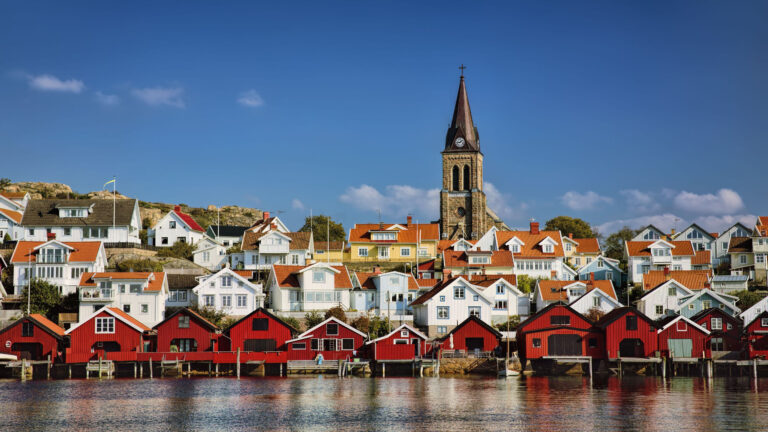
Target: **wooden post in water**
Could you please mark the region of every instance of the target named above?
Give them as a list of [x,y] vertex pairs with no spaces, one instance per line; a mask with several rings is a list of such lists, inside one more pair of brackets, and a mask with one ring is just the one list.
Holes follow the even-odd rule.
[[98,378],[101,379],[102,377],[102,359],[101,355],[99,355],[98,360]]
[[150,356],[149,361],[149,374],[151,380],[153,377],[152,359]]
[[382,363],[382,378],[385,378],[386,374],[386,363]]
[[46,367],[47,365],[47,379],[50,380],[51,378],[51,356],[49,353],[48,357]]
[[134,375],[134,379],[137,378],[137,364],[138,363],[134,362],[133,369]]
[[667,371],[667,366],[666,357],[662,357],[662,361],[661,365],[662,369],[662,377],[665,381],[666,377]]
[[758,377],[757,358],[756,358],[754,359],[753,360],[753,375],[754,379],[757,379]]
[[190,377],[191,377],[191,362],[188,362],[187,365],[188,366],[187,369],[187,376]]
[[215,376],[218,377],[219,375],[219,363],[216,363],[215,368]]
[[20,375],[21,381],[26,381],[26,359],[22,359],[21,364],[21,371]]
[[141,363],[139,363],[139,378],[143,378],[143,362]]
[[618,373],[619,377],[622,377],[622,363],[620,355],[617,359],[618,367]]
[[240,349],[238,346],[236,356],[236,363],[237,361],[236,368],[237,378],[240,379],[241,366],[240,361]]
[[208,364],[208,376],[210,377],[212,374],[212,366],[210,362]]
[[72,377],[72,366],[70,365],[68,365],[68,378],[71,379]]

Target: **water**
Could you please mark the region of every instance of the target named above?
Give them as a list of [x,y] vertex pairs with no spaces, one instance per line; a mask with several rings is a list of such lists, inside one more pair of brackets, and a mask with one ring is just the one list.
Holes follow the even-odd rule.
[[587,377],[531,377],[502,380],[482,378],[362,378],[308,377],[304,378],[227,378],[116,380],[0,381],[0,430],[120,430],[143,431],[176,430],[271,430],[362,431],[367,430],[423,431],[530,430],[536,431],[575,430],[645,430],[649,431],[768,430],[768,379],[718,378],[709,382],[696,378],[676,378],[665,382],[658,378],[632,377],[595,379],[591,385]]

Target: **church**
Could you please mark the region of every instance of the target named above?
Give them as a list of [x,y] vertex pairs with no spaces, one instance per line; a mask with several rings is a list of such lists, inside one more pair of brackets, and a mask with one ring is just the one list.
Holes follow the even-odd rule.
[[494,226],[500,229],[509,229],[499,217],[487,206],[486,195],[483,189],[483,154],[480,150],[479,134],[472,117],[462,68],[458,93],[450,127],[447,132],[444,150],[442,152],[442,186],[440,194],[440,230],[442,239],[456,239],[461,238],[476,240]]

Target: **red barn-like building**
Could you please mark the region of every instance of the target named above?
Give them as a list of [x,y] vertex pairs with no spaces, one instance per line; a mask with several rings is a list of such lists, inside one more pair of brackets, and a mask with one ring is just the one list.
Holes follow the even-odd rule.
[[743,347],[741,336],[743,328],[743,322],[738,318],[733,316],[719,308],[710,308],[702,311],[690,318],[702,327],[710,331],[709,344],[710,351],[741,351]]
[[244,352],[286,351],[286,341],[291,339],[298,331],[264,308],[259,308],[230,326],[224,332],[225,337],[221,339],[221,351],[235,351],[239,349]]
[[217,351],[220,333],[219,328],[198,314],[191,310],[184,308],[177,311],[154,327],[157,334],[156,338],[155,351],[160,352],[171,352],[171,346],[175,346],[179,352],[194,352]]
[[634,307],[622,307],[611,310],[594,325],[603,331],[605,339],[606,357],[612,361],[618,357],[629,358],[644,358],[653,357],[658,350],[658,339],[656,323]]
[[44,360],[50,356],[51,360],[57,360],[65,335],[65,330],[43,316],[39,314],[32,314],[18,320],[0,331],[0,353],[15,355],[20,359],[35,360]]
[[669,358],[710,358],[710,352],[708,348],[708,341],[710,332],[684,316],[670,316],[658,322],[658,338],[659,350],[662,356]]
[[373,360],[412,360],[416,358],[423,357],[427,351],[427,336],[406,324],[403,324],[387,335],[365,343],[369,357]]
[[461,350],[469,352],[474,352],[476,351],[487,352],[493,351],[500,345],[502,334],[476,316],[470,316],[444,336],[438,340],[442,350]]
[[67,363],[81,363],[100,358],[115,360],[135,360],[135,353],[147,351],[149,340],[145,333],[151,330],[143,324],[118,308],[105,306],[93,314],[88,318],[67,330],[66,334],[70,336],[70,346],[67,350]]
[[591,321],[567,305],[559,303],[553,303],[525,321],[518,326],[516,335],[521,359],[530,360],[536,360],[548,356],[563,356],[570,357],[577,356],[601,359],[605,357],[605,339],[603,333],[593,325]]
[[744,331],[746,338],[746,356],[748,359],[761,358],[768,358],[768,310],[761,313],[753,320],[745,326]]
[[355,357],[355,352],[359,353],[368,335],[333,317],[331,317],[293,339],[287,341],[288,360],[315,360],[319,354],[326,360],[342,360]]

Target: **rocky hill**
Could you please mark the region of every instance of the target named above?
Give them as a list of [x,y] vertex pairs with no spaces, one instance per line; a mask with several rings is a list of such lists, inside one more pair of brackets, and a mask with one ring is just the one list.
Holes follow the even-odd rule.
[[[19,182],[4,186],[2,190],[8,192],[28,192],[33,199],[54,198],[91,199],[112,199],[113,193],[104,190],[91,192],[83,194],[72,190],[70,186],[60,183],[30,182]],[[263,214],[261,210],[236,206],[223,206],[220,210],[220,224],[227,225],[250,226],[257,220],[261,219]],[[139,199],[139,205],[143,228],[151,227],[166,213],[173,209],[175,204],[148,202]],[[203,208],[191,207],[180,203],[184,212],[188,213],[204,228],[217,223],[217,208],[213,204]],[[130,199],[117,192],[116,199]]]

